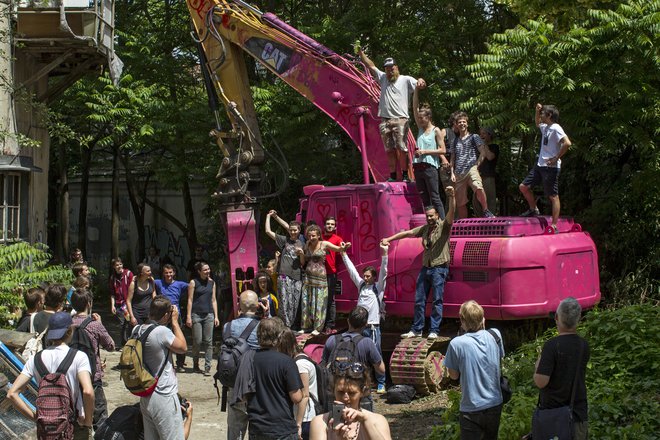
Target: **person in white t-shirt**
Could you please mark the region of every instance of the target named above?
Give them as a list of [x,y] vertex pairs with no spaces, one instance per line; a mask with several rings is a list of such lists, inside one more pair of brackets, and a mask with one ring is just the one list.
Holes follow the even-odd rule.
[[[66,374],[66,380],[71,392],[71,396],[74,402],[77,415],[77,422],[74,426],[74,440],[91,440],[93,435],[92,425],[93,421],[95,393],[92,383],[90,363],[85,353],[78,350]],[[71,315],[65,312],[56,312],[49,319],[47,337],[50,343],[49,347],[40,352],[42,361],[47,371],[52,373],[56,371],[69,352],[68,344],[73,334],[73,321]],[[23,369],[6,395],[17,410],[30,419],[36,421],[36,414],[22,399],[20,395],[25,389],[32,378],[39,382],[41,378],[35,366],[35,356],[32,356],[25,364]]]
[[537,163],[519,187],[530,208],[521,216],[533,216],[540,215],[532,189],[536,185],[542,184],[545,196],[550,199],[552,206],[552,227],[557,234],[557,223],[560,212],[560,202],[558,192],[558,180],[561,164],[561,158],[568,150],[571,145],[571,141],[558,123],[559,111],[554,105],[544,105],[537,103],[535,114],[535,122],[541,133],[541,145]]
[[393,58],[386,58],[383,64],[384,72],[377,68],[373,61],[368,58],[361,48],[358,53],[361,59],[381,86],[378,115],[382,119],[379,128],[388,159],[390,177],[389,181],[397,181],[397,162],[402,172],[403,181],[409,181],[408,170],[408,150],[406,142],[409,126],[409,112],[410,98],[416,88],[422,89],[426,87],[426,81],[422,78],[416,79],[410,76],[400,74],[398,66]]

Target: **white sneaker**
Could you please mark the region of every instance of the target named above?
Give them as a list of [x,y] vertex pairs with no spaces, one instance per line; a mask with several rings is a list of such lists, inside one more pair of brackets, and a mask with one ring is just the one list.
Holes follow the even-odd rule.
[[405,339],[409,338],[420,337],[422,336],[421,331],[420,333],[416,333],[412,330],[408,332],[401,335],[401,338]]
[[438,334],[434,332],[431,332],[427,337],[427,339],[436,339],[438,338]]
[[320,334],[320,332],[316,330],[313,330],[311,333],[312,336],[316,336]]

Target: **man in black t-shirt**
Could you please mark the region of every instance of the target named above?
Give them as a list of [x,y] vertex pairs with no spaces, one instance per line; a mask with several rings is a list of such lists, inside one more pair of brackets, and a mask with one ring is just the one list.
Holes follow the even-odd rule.
[[255,352],[253,363],[255,386],[255,392],[248,397],[247,410],[249,422],[249,440],[299,440],[297,423],[293,415],[293,405],[299,403],[302,399],[302,391],[303,385],[294,360],[290,357],[275,350],[280,335],[286,328],[280,318],[269,318],[261,321],[257,329],[258,342],[261,348]]
[[574,440],[586,440],[588,436],[587,398],[585,378],[586,368],[590,355],[590,350],[587,341],[577,335],[577,327],[581,314],[581,307],[575,298],[568,297],[559,304],[555,315],[555,319],[559,334],[545,343],[536,365],[535,373],[533,378],[536,386],[540,389],[540,408],[545,409],[557,408],[570,405],[573,387],[575,381],[575,396],[573,405],[574,427]]

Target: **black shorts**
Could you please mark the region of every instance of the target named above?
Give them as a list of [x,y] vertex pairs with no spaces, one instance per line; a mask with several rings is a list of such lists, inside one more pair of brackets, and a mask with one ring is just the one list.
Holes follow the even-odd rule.
[[553,167],[542,167],[535,165],[534,167],[523,181],[522,184],[526,186],[531,187],[542,184],[544,195],[549,196],[554,196],[558,195],[558,181],[560,169]]

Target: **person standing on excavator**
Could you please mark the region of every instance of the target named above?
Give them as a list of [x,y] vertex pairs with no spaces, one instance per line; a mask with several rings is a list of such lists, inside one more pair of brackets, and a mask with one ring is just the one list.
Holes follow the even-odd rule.
[[423,78],[416,79],[410,76],[400,74],[397,64],[393,58],[386,58],[383,65],[385,72],[377,68],[373,61],[368,58],[361,48],[358,52],[361,59],[369,69],[381,86],[378,116],[382,119],[379,127],[384,146],[388,156],[388,162],[390,174],[388,181],[397,181],[397,161],[402,171],[403,181],[409,181],[408,172],[408,150],[406,142],[407,133],[409,128],[409,110],[410,98],[416,88],[422,89],[426,87],[426,82]]
[[403,334],[401,338],[421,337],[425,322],[425,307],[429,290],[433,291],[433,302],[431,314],[430,331],[427,339],[437,339],[442,318],[444,285],[448,275],[450,258],[449,243],[450,234],[453,221],[456,204],[454,197],[454,188],[449,186],[445,189],[447,200],[448,209],[444,220],[440,220],[439,214],[434,206],[429,206],[425,208],[427,224],[412,229],[399,232],[387,238],[382,239],[381,244],[387,246],[390,242],[404,238],[410,238],[415,237],[422,238],[422,244],[424,249],[422,260],[423,264],[416,282],[416,288],[413,323],[410,331]]

